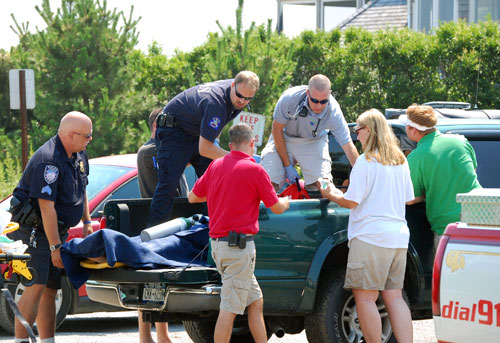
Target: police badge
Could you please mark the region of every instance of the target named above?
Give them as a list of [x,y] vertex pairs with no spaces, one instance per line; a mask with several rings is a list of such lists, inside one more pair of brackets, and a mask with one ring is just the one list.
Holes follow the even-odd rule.
[[47,184],[51,184],[56,181],[58,177],[59,171],[57,167],[52,165],[46,165],[44,172],[44,178]]
[[83,161],[81,161],[79,162],[80,172],[83,173],[85,172]]

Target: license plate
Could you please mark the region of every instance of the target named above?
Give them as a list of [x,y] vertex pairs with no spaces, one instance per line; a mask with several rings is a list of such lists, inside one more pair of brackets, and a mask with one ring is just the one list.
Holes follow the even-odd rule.
[[145,284],[143,292],[143,300],[159,302],[163,302],[165,300],[166,292],[166,288],[164,285],[156,284]]

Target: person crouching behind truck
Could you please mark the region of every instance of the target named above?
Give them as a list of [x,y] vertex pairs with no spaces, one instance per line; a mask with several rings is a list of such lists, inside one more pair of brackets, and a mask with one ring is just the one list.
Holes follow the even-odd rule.
[[214,338],[215,343],[229,342],[235,317],[244,313],[248,305],[248,320],[251,333],[256,343],[267,342],[266,330],[263,315],[263,296],[254,274],[256,255],[254,237],[259,230],[258,220],[260,201],[275,214],[281,214],[289,208],[289,198],[278,198],[267,174],[263,168],[253,160],[254,141],[251,128],[245,124],[239,124],[229,130],[231,152],[224,157],[213,161],[205,173],[196,183],[193,189],[187,196],[190,203],[207,201],[210,223],[210,231],[212,255],[222,279],[222,284],[220,310],[215,329]]

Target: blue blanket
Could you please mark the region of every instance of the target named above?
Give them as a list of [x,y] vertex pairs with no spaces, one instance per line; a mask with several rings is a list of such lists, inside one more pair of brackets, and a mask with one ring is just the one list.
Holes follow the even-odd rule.
[[189,264],[195,266],[206,265],[208,248],[204,250],[200,256],[196,257],[208,244],[209,239],[208,230],[208,217],[203,217],[190,229],[162,238],[156,239],[146,242],[142,242],[139,236],[129,237],[119,232],[108,229],[102,229],[84,238],[76,238],[62,245],[61,254],[67,276],[76,289],[80,287],[90,278],[91,270],[80,267],[80,260],[91,257],[106,256],[108,265],[112,267],[119,261],[135,269],[145,268],[185,267]]

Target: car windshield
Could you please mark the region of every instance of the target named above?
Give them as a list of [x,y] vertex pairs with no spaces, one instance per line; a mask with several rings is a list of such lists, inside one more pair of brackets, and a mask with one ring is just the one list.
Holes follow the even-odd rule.
[[88,201],[94,198],[100,192],[109,185],[121,176],[134,169],[133,168],[120,166],[104,165],[97,165],[89,164],[90,171],[88,179],[89,183],[86,189],[87,193]]

